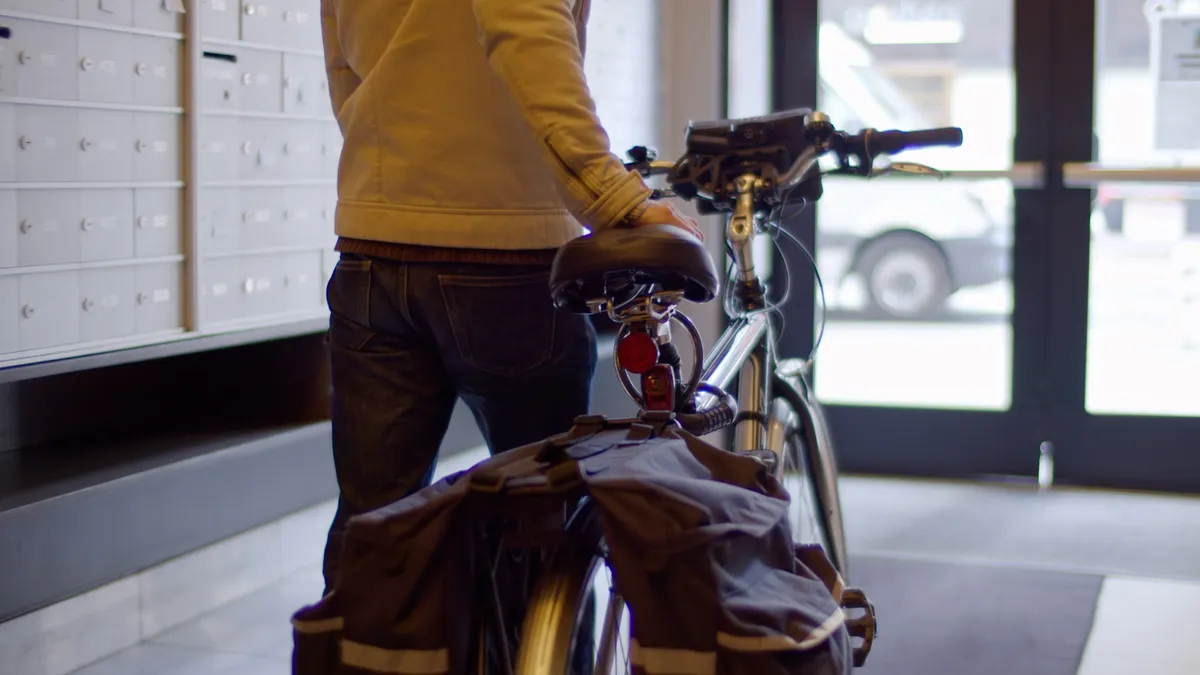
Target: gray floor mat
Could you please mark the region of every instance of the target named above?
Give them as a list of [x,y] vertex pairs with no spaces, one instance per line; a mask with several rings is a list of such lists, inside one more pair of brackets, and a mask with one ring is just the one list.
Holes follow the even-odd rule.
[[876,607],[880,631],[867,664],[858,673],[886,675],[1076,675],[1089,634],[1103,577],[1097,575],[964,564],[891,559],[858,555],[851,559],[852,584],[863,589]]
[[1041,493],[1023,486],[912,480],[844,476],[841,493],[851,554],[911,554],[918,558],[956,561],[966,559],[1004,564],[1046,566],[1098,573],[1200,580],[1200,537],[1184,534],[1200,532],[1200,499],[1193,497],[1062,489]]

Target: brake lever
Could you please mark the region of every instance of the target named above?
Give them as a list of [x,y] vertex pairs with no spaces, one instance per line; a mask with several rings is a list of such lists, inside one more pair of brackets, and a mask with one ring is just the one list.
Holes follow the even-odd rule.
[[909,162],[892,162],[887,166],[872,170],[869,177],[873,178],[894,173],[921,176],[932,176],[940,180],[945,178],[944,172],[924,164]]

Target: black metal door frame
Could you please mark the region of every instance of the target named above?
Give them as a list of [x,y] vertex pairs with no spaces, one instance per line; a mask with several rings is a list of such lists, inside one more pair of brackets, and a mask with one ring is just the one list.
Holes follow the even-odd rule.
[[[1013,340],[1012,405],[1006,412],[984,412],[834,405],[827,406],[845,471],[949,477],[968,477],[993,474],[1033,476],[1036,472],[1040,447],[1047,441],[1054,448],[1059,482],[1117,487],[1200,491],[1200,419],[1097,416],[1087,414],[1084,407],[1087,337],[1091,194],[1063,186],[1062,164],[1092,160],[1096,0],[1014,0],[1014,68],[1017,81],[1013,162],[1042,162],[1047,169],[1043,188],[1016,190],[1013,249]],[[809,107],[816,101],[818,0],[774,0],[775,108]],[[807,354],[812,347],[815,309],[813,281],[807,274],[799,277],[781,353],[794,356]],[[787,224],[815,252],[815,214],[810,208]],[[807,269],[808,262],[799,251],[787,250],[783,254],[791,269]]]
[[[1056,447],[1056,476],[1064,482],[1131,489],[1200,492],[1200,417],[1169,417],[1126,415],[1094,415],[1085,411],[1085,393],[1088,317],[1091,191],[1063,187],[1062,163],[1093,161],[1096,145],[1093,132],[1096,0],[1053,0],[1053,32],[1051,65],[1052,123],[1049,191],[1050,222],[1056,223],[1049,233],[1049,266],[1046,291],[1049,328],[1047,380],[1052,395],[1047,400],[1051,435]],[[1130,108],[1130,124],[1149,124],[1148,107],[1140,110],[1135,102]]]

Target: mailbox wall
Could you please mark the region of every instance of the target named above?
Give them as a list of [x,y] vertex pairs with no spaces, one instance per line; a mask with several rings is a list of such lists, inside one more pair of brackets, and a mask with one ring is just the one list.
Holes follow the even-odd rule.
[[323,284],[331,271],[337,159],[341,140],[328,103],[317,4],[306,0],[202,0],[0,0],[0,199],[0,368],[264,326],[305,325],[324,314]]

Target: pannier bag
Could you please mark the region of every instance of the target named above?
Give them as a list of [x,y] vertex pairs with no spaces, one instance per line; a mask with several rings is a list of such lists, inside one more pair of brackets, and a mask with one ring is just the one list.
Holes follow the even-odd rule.
[[799,546],[791,539],[786,492],[760,461],[717,448],[663,421],[615,420],[591,416],[578,418],[571,432],[500,454],[388,506],[350,520],[342,550],[342,572],[331,594],[294,614],[294,675],[465,674],[478,670],[477,623],[509,580],[490,582],[496,544],[528,552],[526,557],[564,542],[566,514],[585,496],[598,513],[616,589],[629,605],[633,671],[640,675],[839,675],[851,670],[851,645],[841,604],[842,581],[819,546]]

